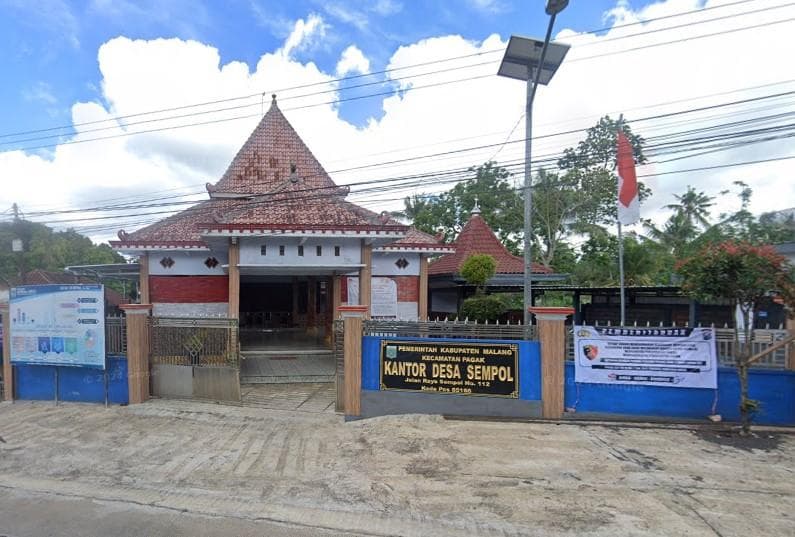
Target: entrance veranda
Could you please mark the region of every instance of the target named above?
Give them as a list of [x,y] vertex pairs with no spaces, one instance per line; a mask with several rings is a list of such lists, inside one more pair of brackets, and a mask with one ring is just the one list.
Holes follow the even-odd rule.
[[239,313],[241,360],[241,384],[334,382],[335,368],[331,346],[334,303],[333,291],[335,283],[333,276],[322,276],[241,275]]

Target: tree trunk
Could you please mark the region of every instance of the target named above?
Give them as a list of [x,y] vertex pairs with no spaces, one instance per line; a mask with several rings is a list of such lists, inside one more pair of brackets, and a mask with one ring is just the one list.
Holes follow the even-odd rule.
[[749,436],[751,432],[751,410],[749,406],[748,389],[748,365],[745,358],[742,358],[737,364],[738,374],[740,382],[740,405],[741,435],[744,436]]
[[740,384],[740,405],[741,435],[746,436],[750,435],[753,403],[748,396],[748,373],[749,365],[748,360],[751,354],[751,329],[749,325],[750,308],[741,305],[740,307],[742,312],[744,336],[742,345],[737,349],[736,362]]

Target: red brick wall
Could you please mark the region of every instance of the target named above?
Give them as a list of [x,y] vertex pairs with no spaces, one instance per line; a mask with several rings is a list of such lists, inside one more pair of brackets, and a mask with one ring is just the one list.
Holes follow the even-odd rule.
[[150,301],[160,303],[199,303],[228,302],[228,276],[149,276]]
[[419,298],[419,276],[394,276],[390,278],[397,282],[397,295],[398,302],[418,302]]

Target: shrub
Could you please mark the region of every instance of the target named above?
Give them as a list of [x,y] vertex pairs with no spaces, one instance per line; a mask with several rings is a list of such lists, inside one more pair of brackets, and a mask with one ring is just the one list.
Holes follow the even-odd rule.
[[486,254],[473,254],[466,259],[462,266],[460,271],[467,283],[477,287],[477,292],[481,293],[483,287],[489,279],[493,277],[496,269],[496,262],[493,256]]
[[472,297],[464,300],[459,316],[460,319],[468,319],[472,321],[476,320],[480,322],[491,321],[496,321],[505,311],[504,303],[499,297],[492,295],[481,295]]

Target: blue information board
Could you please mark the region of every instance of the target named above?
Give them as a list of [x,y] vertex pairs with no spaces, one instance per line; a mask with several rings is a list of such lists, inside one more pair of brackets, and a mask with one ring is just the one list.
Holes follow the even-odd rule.
[[22,364],[89,367],[105,369],[105,334],[104,287],[98,284],[78,284],[74,285],[39,285],[12,287],[10,294],[10,335],[7,339],[10,346],[12,363]]

